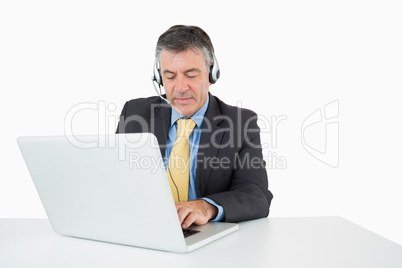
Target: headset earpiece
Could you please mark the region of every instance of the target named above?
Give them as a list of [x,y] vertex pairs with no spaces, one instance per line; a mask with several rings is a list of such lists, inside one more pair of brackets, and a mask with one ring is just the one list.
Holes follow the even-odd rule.
[[220,70],[219,65],[216,58],[214,53],[212,53],[213,59],[214,64],[210,66],[209,75],[209,80],[211,84],[215,84],[218,79],[219,79],[220,75]]
[[154,74],[153,79],[159,86],[163,86],[162,76],[161,75],[159,66],[158,61],[157,57],[156,59],[155,57],[154,68],[153,72]]

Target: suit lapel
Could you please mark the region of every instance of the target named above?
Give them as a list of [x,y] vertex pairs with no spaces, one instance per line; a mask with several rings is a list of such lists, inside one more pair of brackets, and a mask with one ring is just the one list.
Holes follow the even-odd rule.
[[[221,145],[224,132],[220,130],[219,124],[222,122],[222,114],[218,104],[215,98],[209,93],[209,105],[204,117],[201,134],[197,158],[196,184],[197,188],[197,194],[199,197],[203,196],[209,180],[211,175],[212,170],[208,162],[206,163],[203,161],[207,161],[217,156],[219,151],[219,147]],[[216,143],[218,146],[214,146]]]
[[165,151],[167,140],[168,133],[170,125],[171,115],[171,106],[164,103],[159,105],[155,106],[154,111],[155,115],[150,117],[155,119],[153,123],[151,123],[151,132],[157,137],[161,152],[163,158],[165,155]]

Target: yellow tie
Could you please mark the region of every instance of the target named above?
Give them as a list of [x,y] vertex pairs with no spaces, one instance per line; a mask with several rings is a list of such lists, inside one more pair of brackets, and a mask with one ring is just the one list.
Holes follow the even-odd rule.
[[168,177],[170,186],[175,202],[183,202],[188,200],[188,192],[190,169],[190,164],[189,137],[192,131],[195,126],[195,122],[191,119],[179,119],[177,122],[177,138],[174,144],[171,152],[169,158],[167,172],[167,177]]

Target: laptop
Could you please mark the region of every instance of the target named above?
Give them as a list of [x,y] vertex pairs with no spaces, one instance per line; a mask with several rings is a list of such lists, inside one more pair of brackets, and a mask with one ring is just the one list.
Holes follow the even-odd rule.
[[210,222],[202,226],[190,226],[190,236],[185,237],[179,221],[156,137],[150,133],[135,134],[54,136],[46,137],[21,137],[17,140],[23,156],[50,222],[54,231],[62,235],[125,245],[182,253],[192,251],[232,232],[238,230],[238,224],[232,223]]

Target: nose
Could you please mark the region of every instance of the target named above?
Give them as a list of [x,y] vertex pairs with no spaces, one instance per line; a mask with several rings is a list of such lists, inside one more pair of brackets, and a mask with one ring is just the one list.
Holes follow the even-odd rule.
[[176,80],[175,89],[176,87],[176,92],[180,93],[184,93],[188,88],[188,84],[186,78],[185,79],[184,75],[178,75]]

